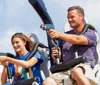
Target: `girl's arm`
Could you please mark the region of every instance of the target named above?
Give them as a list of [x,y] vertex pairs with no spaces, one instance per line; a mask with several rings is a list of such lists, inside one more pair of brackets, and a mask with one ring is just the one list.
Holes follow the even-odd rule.
[[1,62],[1,63],[3,66],[3,70],[1,76],[1,80],[2,84],[8,83],[7,82],[7,66],[6,62]]
[[14,64],[22,67],[27,68],[31,67],[37,63],[38,61],[38,59],[34,57],[27,61],[14,59],[9,57],[7,57],[6,61]]
[[27,61],[14,59],[6,56],[0,56],[0,62],[3,62],[1,61],[6,62],[13,63],[13,64],[26,68],[28,68],[34,65],[38,62],[38,59],[34,57]]

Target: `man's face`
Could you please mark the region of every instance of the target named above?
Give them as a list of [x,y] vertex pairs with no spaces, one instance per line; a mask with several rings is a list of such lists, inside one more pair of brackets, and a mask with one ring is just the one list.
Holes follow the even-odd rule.
[[83,16],[79,14],[76,10],[72,10],[68,12],[68,21],[71,27],[73,28],[77,28],[79,26],[83,19]]

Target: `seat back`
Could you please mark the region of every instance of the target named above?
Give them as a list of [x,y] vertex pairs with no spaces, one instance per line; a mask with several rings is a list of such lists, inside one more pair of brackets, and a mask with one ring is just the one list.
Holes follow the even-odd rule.
[[97,56],[99,57],[95,58],[97,60],[97,64],[98,62],[100,65],[100,41],[98,36],[96,32],[97,40],[97,48],[96,46]]
[[41,54],[44,60],[44,62],[40,65],[40,69],[42,74],[43,79],[44,79],[49,76],[48,63],[48,55],[46,51],[46,49],[42,49],[40,54]]
[[[39,48],[39,52],[43,58],[44,60],[44,61],[40,66],[41,74],[43,78],[44,79],[49,76],[48,63],[48,59],[47,48]],[[32,33],[30,33],[26,35],[31,39],[31,40],[35,42],[39,42],[39,40],[36,34]]]

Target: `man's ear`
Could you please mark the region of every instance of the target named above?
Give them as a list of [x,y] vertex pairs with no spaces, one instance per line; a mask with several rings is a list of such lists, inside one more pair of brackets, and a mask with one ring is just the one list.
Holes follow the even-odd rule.
[[83,14],[82,16],[81,14],[80,17],[83,21],[84,17]]

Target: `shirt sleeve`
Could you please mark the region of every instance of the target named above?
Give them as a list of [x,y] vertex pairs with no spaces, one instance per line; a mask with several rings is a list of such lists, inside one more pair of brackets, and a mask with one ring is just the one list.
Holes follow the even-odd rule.
[[11,77],[12,76],[16,75],[15,74],[14,64],[10,63],[8,65]]
[[91,45],[96,44],[97,38],[95,32],[95,31],[89,29],[88,31],[83,34],[88,40],[90,46]]
[[34,54],[34,57],[38,59],[40,64],[44,62],[43,57],[39,54],[41,53],[37,52]]

